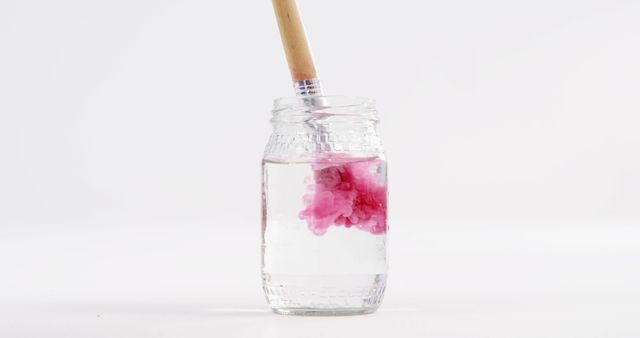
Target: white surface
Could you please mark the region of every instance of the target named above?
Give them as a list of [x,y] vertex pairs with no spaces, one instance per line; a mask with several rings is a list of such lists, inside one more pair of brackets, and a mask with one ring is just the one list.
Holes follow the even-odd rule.
[[258,225],[232,229],[222,233],[211,227],[109,227],[98,231],[81,227],[55,231],[47,229],[4,236],[0,248],[0,264],[4,272],[0,284],[0,337],[254,337],[351,337],[355,336],[384,337],[395,336],[412,337],[637,337],[640,333],[637,317],[640,312],[640,231],[630,226],[591,227],[541,226],[523,228],[496,227],[434,226],[415,231],[399,223],[391,234],[391,267],[388,291],[382,308],[375,315],[340,318],[312,318],[282,317],[268,312],[260,287],[259,274]]

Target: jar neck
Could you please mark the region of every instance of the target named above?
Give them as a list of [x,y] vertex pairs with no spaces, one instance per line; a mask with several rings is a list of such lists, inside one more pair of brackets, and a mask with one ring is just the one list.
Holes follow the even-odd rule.
[[283,162],[289,162],[310,161],[328,155],[340,154],[344,156],[359,158],[381,157],[384,150],[378,135],[373,127],[360,129],[338,130],[333,129],[327,130],[302,128],[298,125],[292,125],[286,126],[282,125],[274,128],[265,150],[264,157],[266,159]]
[[377,121],[366,119],[352,119],[333,116],[327,117],[311,117],[307,119],[298,121],[272,121],[274,133],[278,133],[285,134],[289,133],[300,134],[334,134],[336,135],[349,133],[362,134],[376,134]]
[[373,101],[363,98],[331,96],[308,96],[304,97],[281,98],[276,100],[271,121],[274,129],[265,152],[265,158],[280,161],[306,161],[328,154],[341,154],[356,157],[368,157],[381,156],[383,149],[376,130],[378,120]]

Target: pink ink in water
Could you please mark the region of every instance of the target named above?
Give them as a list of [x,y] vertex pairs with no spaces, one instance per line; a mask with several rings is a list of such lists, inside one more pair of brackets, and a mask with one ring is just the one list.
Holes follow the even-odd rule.
[[384,234],[387,230],[387,185],[374,170],[384,163],[381,159],[354,159],[332,156],[327,158],[316,160],[312,163],[314,174],[314,183],[309,187],[309,191],[303,198],[306,207],[300,214],[300,218],[307,221],[309,229],[316,235],[323,235],[332,224],[349,228],[354,227],[376,234]]

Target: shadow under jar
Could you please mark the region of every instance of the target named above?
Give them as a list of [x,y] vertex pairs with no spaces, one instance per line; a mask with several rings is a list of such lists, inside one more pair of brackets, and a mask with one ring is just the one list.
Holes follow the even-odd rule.
[[272,116],[273,131],[265,150],[262,168],[262,270],[263,286],[268,303],[276,313],[299,315],[347,315],[373,313],[381,303],[386,285],[387,271],[386,237],[387,231],[387,170],[382,146],[376,130],[377,115],[373,101],[362,98],[322,96],[309,98],[284,98],[276,100]]

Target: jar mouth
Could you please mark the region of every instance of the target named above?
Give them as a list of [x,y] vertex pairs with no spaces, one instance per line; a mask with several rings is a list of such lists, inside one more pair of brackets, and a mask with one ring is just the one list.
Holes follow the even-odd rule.
[[377,120],[377,114],[375,108],[375,101],[371,99],[363,97],[339,96],[310,96],[308,97],[282,97],[274,100],[273,116],[273,120],[280,120],[299,117],[304,118],[326,116],[350,116]]

